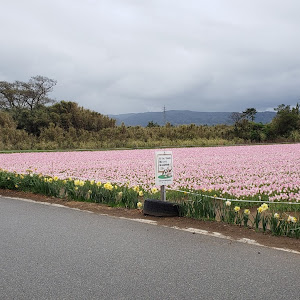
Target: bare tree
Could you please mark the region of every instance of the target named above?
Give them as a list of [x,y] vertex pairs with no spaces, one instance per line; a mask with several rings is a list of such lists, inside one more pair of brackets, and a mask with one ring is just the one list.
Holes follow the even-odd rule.
[[28,108],[31,110],[35,107],[39,105],[43,105],[55,102],[55,101],[47,96],[52,91],[54,86],[56,85],[56,81],[42,76],[36,76],[30,78],[29,82],[16,81],[13,83],[2,81],[0,83],[0,108],[12,109],[13,108],[19,109],[22,108]]
[[243,120],[243,114],[239,112],[232,112],[229,118],[233,121],[234,124],[238,123],[242,118]]

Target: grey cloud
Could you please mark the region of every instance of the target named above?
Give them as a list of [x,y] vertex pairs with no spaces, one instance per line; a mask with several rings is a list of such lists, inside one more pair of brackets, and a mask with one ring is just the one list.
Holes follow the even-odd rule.
[[83,106],[107,114],[161,110],[164,105],[169,109],[186,109],[202,111],[240,111],[248,107],[255,107],[260,110],[276,106],[281,103],[294,104],[299,100],[300,53],[300,22],[298,15],[300,8],[300,1],[260,0],[244,1],[232,0],[222,1],[218,0],[206,1],[161,0],[143,1],[126,0],[80,1],[47,1],[30,0],[24,1],[10,0],[2,4],[0,26],[8,29],[1,31],[0,80],[28,80],[31,76],[44,75],[59,81],[52,95],[58,100],[76,101]]

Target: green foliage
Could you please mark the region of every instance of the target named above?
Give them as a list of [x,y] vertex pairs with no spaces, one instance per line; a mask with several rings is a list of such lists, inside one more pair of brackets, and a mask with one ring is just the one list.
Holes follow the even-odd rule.
[[149,122],[148,123],[146,127],[150,127],[148,128],[155,127],[160,127],[160,125],[156,122],[151,121]]
[[247,119],[252,120],[250,121],[254,122],[255,116],[257,112],[258,111],[254,108],[247,108],[244,112],[243,110],[242,116]]
[[[168,200],[179,203],[180,205],[180,216],[204,220],[212,220],[224,222],[241,226],[253,228],[257,231],[269,232],[274,235],[279,235],[292,237],[296,238],[300,238],[300,229],[299,214],[294,206],[295,211],[291,206],[280,206],[281,210],[276,210],[282,214],[274,213],[274,209],[280,207],[275,204],[266,205],[265,203],[259,207],[255,207],[251,214],[249,208],[242,211],[241,206],[238,201],[232,201],[227,200],[226,202],[204,194],[186,193],[175,192],[168,191],[167,196]],[[245,206],[251,207],[251,203],[244,203]],[[297,216],[297,218],[291,215]]]
[[90,181],[85,181],[71,178],[62,180],[55,176],[44,176],[32,173],[32,170],[27,170],[27,174],[18,174],[5,171],[0,169],[0,188],[5,189],[17,190],[42,194],[44,195],[62,198],[67,200],[86,201],[88,202],[103,203],[113,206],[117,206],[136,209],[139,195],[136,189],[130,188],[125,185],[114,185],[110,183],[106,183],[104,184],[100,182]]
[[[257,208],[256,213],[251,214],[249,209],[242,210],[238,201],[224,201],[216,197],[205,194],[171,191],[167,190],[167,199],[179,203],[181,216],[204,220],[212,220],[220,221],[247,227],[253,227],[258,231],[269,232],[274,235],[280,235],[298,238],[300,237],[300,230],[299,213],[289,211],[292,209],[291,205],[279,207],[277,204],[263,204]],[[104,184],[100,182],[86,180],[86,181],[71,178],[62,180],[55,176],[43,176],[38,174],[34,174],[32,170],[27,170],[27,174],[17,174],[0,169],[0,188],[5,189],[17,190],[42,194],[49,196],[58,197],[68,200],[84,201],[98,203],[103,203],[113,206],[117,206],[129,208],[137,208],[138,203],[145,192],[139,187],[129,187],[126,185],[116,185],[108,182]],[[159,192],[157,190],[145,195],[151,198],[159,196]],[[274,209],[280,209],[275,214]],[[251,203],[243,203],[247,206]]]
[[269,133],[270,138],[275,138],[278,136],[289,138],[292,133],[295,135],[300,133],[300,118],[299,105],[297,104],[295,108],[291,108],[290,105],[286,105],[282,104],[276,108],[277,114],[275,118],[271,121]]
[[37,104],[31,108],[25,107],[14,107],[0,111],[0,150],[20,150],[24,149],[39,150],[74,149],[133,148],[215,146],[229,145],[247,143],[274,142],[300,142],[300,126],[299,107],[292,108],[288,105],[279,106],[277,115],[270,124],[257,123],[253,122],[256,109],[250,108],[241,113],[234,113],[235,122],[234,126],[226,125],[219,125],[211,126],[194,124],[174,126],[168,123],[164,126],[160,126],[150,121],[147,127],[135,126],[125,126],[124,122],[120,126],[116,126],[116,120],[110,118],[99,113],[85,109],[74,102],[61,101],[52,105]]

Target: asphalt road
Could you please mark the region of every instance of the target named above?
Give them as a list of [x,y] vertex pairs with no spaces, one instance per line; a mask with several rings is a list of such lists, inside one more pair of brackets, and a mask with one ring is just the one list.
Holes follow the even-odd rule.
[[300,255],[191,233],[169,228],[157,226],[65,208],[26,202],[8,198],[0,198],[0,299],[155,299],[300,299]]

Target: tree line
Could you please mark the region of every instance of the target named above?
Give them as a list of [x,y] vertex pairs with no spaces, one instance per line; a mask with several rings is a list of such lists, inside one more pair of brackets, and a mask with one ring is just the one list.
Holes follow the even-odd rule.
[[233,125],[217,125],[211,126],[191,124],[187,125],[173,126],[168,122],[164,127],[150,121],[147,127],[135,126],[116,125],[116,120],[102,114],[81,107],[76,102],[64,101],[58,102],[48,96],[56,84],[55,80],[42,76],[34,76],[27,82],[16,81],[12,83],[0,80],[0,150],[20,150],[73,149],[83,149],[152,147],[173,146],[194,146],[223,145],[259,142],[300,142],[300,117],[298,104],[294,107],[282,104],[275,109],[277,113],[274,119],[268,124],[255,123],[256,108],[247,108],[243,113],[232,113]]

